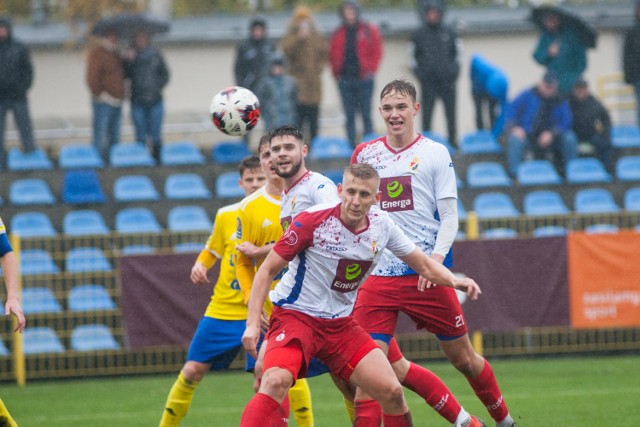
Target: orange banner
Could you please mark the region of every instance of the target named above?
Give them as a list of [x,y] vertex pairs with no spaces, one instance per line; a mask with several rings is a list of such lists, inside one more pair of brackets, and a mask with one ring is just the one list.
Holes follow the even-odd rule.
[[571,322],[574,327],[581,328],[631,326],[640,326],[640,260],[636,257],[640,256],[640,233],[628,231],[611,234],[588,235],[581,232],[571,233],[568,237],[568,272]]

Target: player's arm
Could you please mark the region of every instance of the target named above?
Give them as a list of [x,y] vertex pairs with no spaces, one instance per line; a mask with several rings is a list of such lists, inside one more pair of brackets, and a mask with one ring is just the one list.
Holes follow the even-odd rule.
[[438,211],[440,218],[440,227],[437,234],[434,250],[433,251],[431,257],[437,261],[442,262],[449,251],[455,239],[458,229],[457,199],[451,197],[447,197],[436,201]]
[[7,300],[5,304],[5,315],[9,315],[13,314],[17,320],[17,325],[14,331],[22,332],[26,325],[26,320],[20,302],[18,287],[19,276],[18,263],[15,255],[8,240],[6,233],[0,234],[0,261],[4,275],[4,280],[7,291]]
[[190,279],[195,284],[205,284],[209,283],[207,272],[212,268],[216,261],[220,259],[224,253],[227,236],[224,235],[224,218],[218,210],[211,233],[203,249],[196,260],[191,270]]
[[262,258],[266,257],[273,247],[275,243],[270,243],[263,246],[257,246],[252,243],[248,241],[244,241],[236,246],[236,249],[241,253],[248,257],[253,259]]
[[193,266],[191,270],[190,277],[191,281],[195,284],[205,284],[209,283],[209,279],[207,273],[214,264],[219,259],[211,253],[208,249],[203,249],[200,253]]
[[255,358],[257,357],[256,347],[260,336],[262,310],[275,275],[287,266],[288,262],[274,251],[272,251],[267,256],[255,275],[250,293],[248,304],[248,316],[246,324],[246,328],[242,339],[244,348]]

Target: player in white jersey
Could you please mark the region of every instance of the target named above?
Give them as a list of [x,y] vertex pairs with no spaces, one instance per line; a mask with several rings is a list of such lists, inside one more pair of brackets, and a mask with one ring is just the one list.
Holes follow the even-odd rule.
[[[267,335],[268,341],[265,355],[263,379],[259,391],[245,408],[241,421],[241,427],[275,425],[281,416],[279,404],[296,379],[304,377],[309,360],[316,356],[334,372],[367,392],[381,403],[385,426],[412,426],[411,417],[402,392],[402,388],[382,351],[350,315],[359,285],[371,270],[386,247],[423,275],[439,285],[463,290],[474,300],[481,291],[472,279],[455,277],[450,271],[428,257],[411,242],[385,212],[370,207],[380,199],[378,174],[370,165],[360,164],[348,167],[338,188],[341,203],[320,205],[298,215],[263,263],[256,275],[249,300],[249,315],[243,341],[248,352],[255,356],[259,337],[261,308],[268,295],[275,306]],[[273,291],[269,292],[272,277],[288,265],[288,271]],[[423,282],[422,291],[430,284]]]
[[[449,266],[451,258],[450,250],[458,228],[456,180],[452,161],[445,147],[422,136],[413,130],[414,119],[420,109],[414,84],[405,80],[394,80],[385,86],[381,93],[379,110],[387,128],[387,135],[356,147],[351,159],[351,163],[368,163],[380,173],[382,195],[380,207],[387,212],[413,242],[435,260]],[[454,291],[446,287],[431,287],[424,297],[417,289],[424,279],[400,259],[387,252],[360,291],[354,314],[357,320],[388,353],[388,357],[402,384],[429,400],[422,386],[424,370],[404,359],[393,337],[399,310],[409,315],[419,328],[426,329],[436,335],[444,352],[453,365],[464,374],[473,389],[499,427],[515,426],[505,403],[490,364],[472,348],[461,306]]]

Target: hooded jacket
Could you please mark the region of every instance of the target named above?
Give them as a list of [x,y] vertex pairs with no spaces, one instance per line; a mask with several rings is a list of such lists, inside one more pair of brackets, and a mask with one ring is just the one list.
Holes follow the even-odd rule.
[[7,28],[9,36],[6,40],[0,42],[0,101],[21,101],[26,100],[27,92],[31,86],[33,81],[33,67],[31,61],[29,52],[25,45],[17,41],[13,38],[11,21],[6,18],[0,18],[0,26]]

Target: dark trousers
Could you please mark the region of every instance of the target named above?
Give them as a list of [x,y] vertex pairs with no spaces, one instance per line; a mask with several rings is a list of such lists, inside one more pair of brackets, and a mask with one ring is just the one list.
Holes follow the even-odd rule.
[[[472,93],[475,111],[475,121],[477,130],[489,129],[493,129],[498,116],[498,102],[492,98],[486,95],[477,93]],[[487,120],[489,126],[485,126],[485,119]]]
[[[316,104],[297,104],[297,126],[307,137],[309,142],[311,142],[318,132],[319,114],[319,106]],[[308,131],[306,131],[306,126],[308,126]]]
[[457,131],[456,108],[456,81],[441,81],[421,80],[422,102],[422,109],[423,131],[431,131],[431,124],[436,98],[440,98],[444,105],[449,143],[455,147],[457,144]]
[[6,159],[5,142],[6,120],[6,116],[9,111],[12,111],[15,124],[19,132],[24,152],[30,152],[36,149],[32,125],[27,99],[19,101],[5,100],[0,102],[0,161],[3,165]]
[[136,140],[145,144],[150,138],[152,145],[153,158],[160,159],[160,155],[162,140],[162,133],[161,133],[164,111],[163,101],[158,102],[150,105],[135,104],[131,103],[131,116],[134,124],[136,136]]
[[363,135],[373,133],[373,128],[371,114],[371,107],[374,83],[373,78],[360,79],[355,77],[351,78],[339,78],[338,83],[346,120],[346,126],[347,136],[352,145],[358,144],[356,136],[356,113],[361,114],[364,129]]

